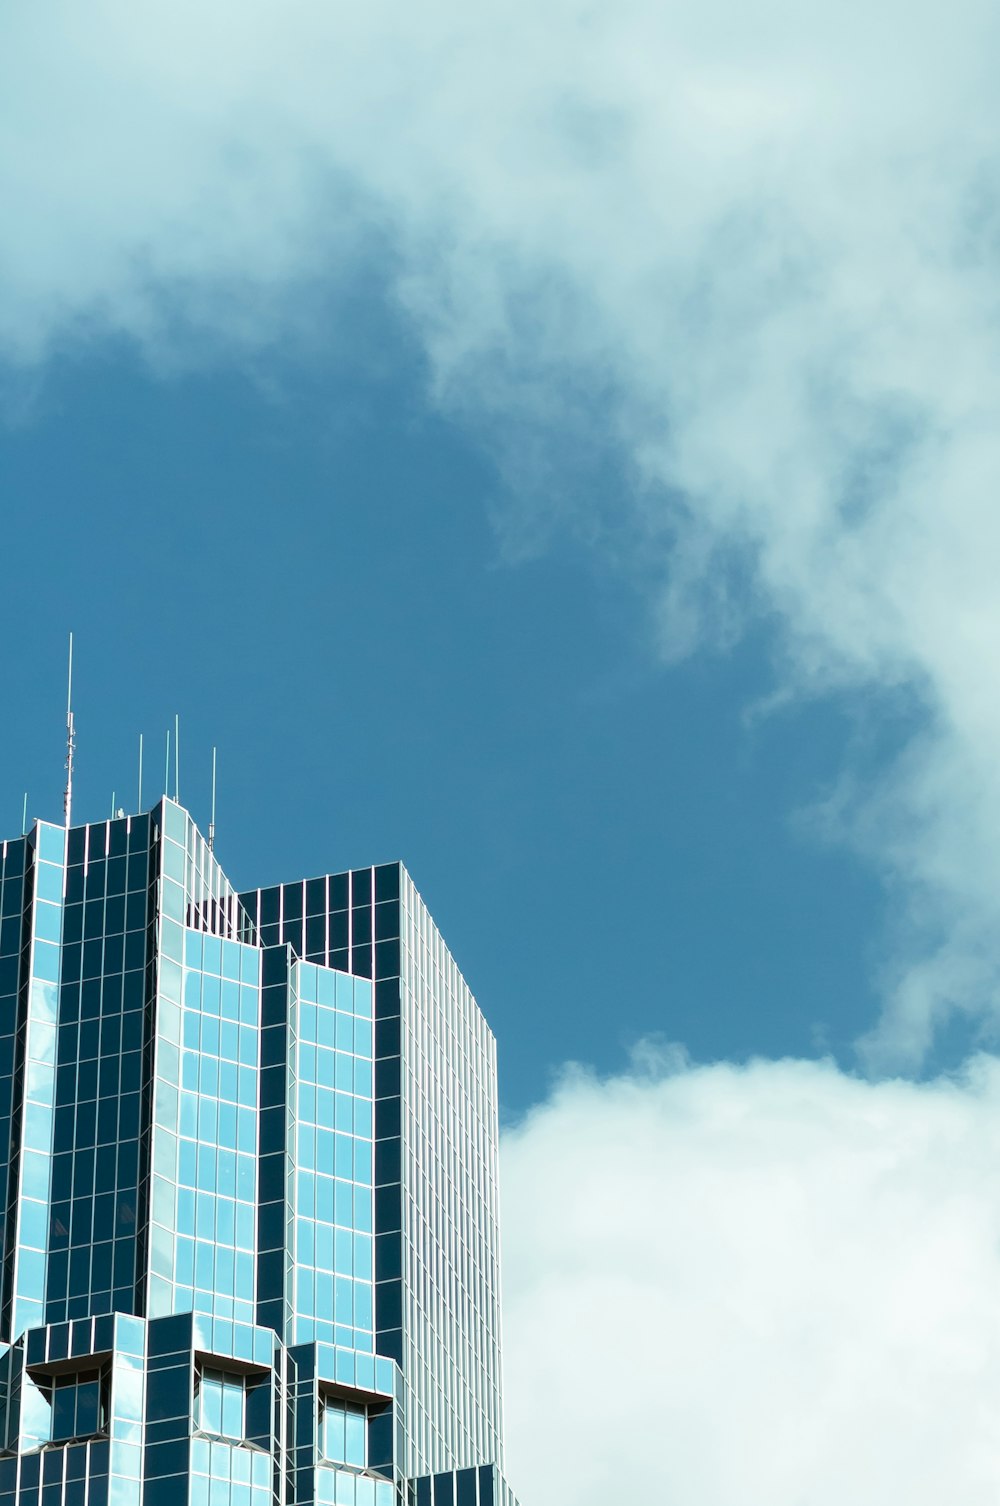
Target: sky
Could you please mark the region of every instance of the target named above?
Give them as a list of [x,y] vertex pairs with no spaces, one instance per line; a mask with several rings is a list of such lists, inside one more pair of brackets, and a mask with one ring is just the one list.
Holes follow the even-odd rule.
[[67,634],[74,632],[78,819],[138,806],[137,741],[144,738],[144,805],[164,790],[164,734],[180,717],[180,800],[208,823],[212,748],[218,747],[218,855],[239,888],[400,857],[408,866],[499,1037],[509,1471],[525,1506],[588,1506],[650,1487],[670,1506],[995,1501],[999,1483],[997,1037],[1000,1020],[1000,699],[997,695],[1000,309],[995,7],[964,0],[949,11],[882,0],[813,13],[771,0],[689,6],[633,0],[340,5],[316,0],[54,4],[6,18],[0,74],[0,506],[2,520],[0,830],[61,814]]

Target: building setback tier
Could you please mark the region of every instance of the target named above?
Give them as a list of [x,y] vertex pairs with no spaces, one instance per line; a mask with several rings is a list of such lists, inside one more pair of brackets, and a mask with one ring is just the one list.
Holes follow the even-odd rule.
[[503,1475],[496,1057],[494,1037],[403,865],[390,863],[237,894],[187,811],[165,798],[151,812],[69,829],[38,822],[26,836],[0,844],[0,1173],[4,1190],[0,1308],[0,1506],[268,1506],[517,1506]]

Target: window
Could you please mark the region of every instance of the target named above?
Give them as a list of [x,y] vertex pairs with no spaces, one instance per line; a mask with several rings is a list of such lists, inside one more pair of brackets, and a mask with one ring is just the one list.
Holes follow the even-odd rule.
[[243,1375],[205,1368],[201,1373],[198,1400],[198,1428],[203,1432],[222,1438],[243,1440],[245,1436],[245,1383]]
[[365,1407],[336,1399],[328,1399],[323,1405],[321,1423],[322,1452],[325,1459],[330,1462],[343,1464],[359,1469],[364,1469],[367,1462],[367,1413]]
[[98,1435],[106,1431],[108,1422],[110,1377],[106,1371],[96,1369],[54,1377],[42,1387],[51,1404],[50,1442],[57,1443]]

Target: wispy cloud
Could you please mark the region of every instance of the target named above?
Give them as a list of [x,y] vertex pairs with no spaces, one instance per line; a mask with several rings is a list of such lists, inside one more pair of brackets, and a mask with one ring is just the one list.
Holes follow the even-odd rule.
[[549,1506],[594,1506],[640,1493],[675,1506],[879,1506],[902,1499],[916,1506],[992,1506],[1000,1489],[1000,1459],[995,1420],[1000,1399],[1000,1208],[995,1171],[1000,1145],[1000,1064],[983,1057],[958,1081],[862,1083],[825,1064],[791,1061],[699,1068],[670,1061],[605,1081],[578,1072],[506,1139],[502,1150],[509,1473],[531,1499]]
[[[880,866],[901,901],[897,948],[885,967],[886,1014],[865,1045],[872,1064],[921,1061],[939,1024],[955,1009],[990,1025],[1000,1016],[996,833],[1000,828],[997,563],[1000,556],[1000,301],[997,175],[1000,111],[992,69],[1000,25],[994,6],[961,0],[957,10],[855,0],[822,14],[767,0],[686,7],[631,1],[343,6],[308,1],[128,6],[24,9],[7,26],[0,106],[1,349],[22,366],[99,335],[125,332],[160,361],[207,340],[233,351],[264,348],[307,320],[311,288],[347,280],[376,247],[392,297],[424,344],[434,400],[498,437],[522,500],[517,537],[571,525],[637,565],[662,651],[674,655],[732,637],[762,613],[778,626],[785,692],[910,694],[921,715],[904,755],[839,806],[840,833]],[[582,485],[588,457],[612,450],[627,482]]]

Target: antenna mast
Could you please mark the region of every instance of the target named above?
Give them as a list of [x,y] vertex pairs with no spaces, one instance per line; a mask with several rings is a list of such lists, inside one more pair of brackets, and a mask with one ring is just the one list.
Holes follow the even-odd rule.
[[75,745],[75,728],[72,707],[73,635],[71,631],[69,638],[67,712],[67,736],[66,783],[64,795],[64,809],[65,827],[69,828],[71,821],[73,773]]
[[214,851],[216,820],[216,762],[217,748],[213,746],[212,755],[212,785],[211,814],[208,835],[208,845],[210,853]]

